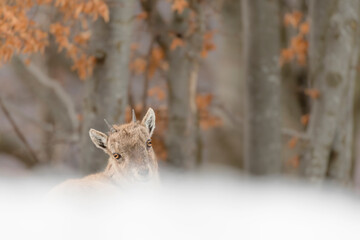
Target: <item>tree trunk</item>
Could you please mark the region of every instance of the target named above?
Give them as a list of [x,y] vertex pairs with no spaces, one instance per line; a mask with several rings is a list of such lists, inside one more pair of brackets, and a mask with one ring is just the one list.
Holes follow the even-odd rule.
[[358,189],[360,185],[360,133],[360,127],[358,123],[360,122],[360,72],[358,71],[357,70],[357,75],[355,80],[354,109],[354,122],[357,123],[353,126],[354,128],[354,150],[353,152],[355,156],[354,157],[355,162],[353,165],[353,179],[355,183],[356,188]]
[[217,49],[209,60],[212,61],[208,64],[214,65],[213,71],[216,77],[216,81],[214,83],[215,97],[220,104],[216,107],[216,114],[222,118],[222,128],[214,128],[203,133],[207,146],[208,144],[206,161],[233,165],[231,166],[242,167],[243,163],[243,149],[238,146],[243,146],[243,128],[241,127],[244,109],[244,95],[243,58],[242,54],[243,50],[242,27],[241,1],[237,0],[227,0],[222,3],[221,10],[221,23],[220,27],[222,33],[219,37],[216,43]]
[[320,181],[328,175],[342,182],[349,180],[352,158],[351,150],[352,146],[352,134],[353,128],[352,124],[353,110],[353,95],[356,67],[358,60],[358,19],[359,1],[355,0],[347,0],[339,1],[335,0],[327,1],[320,1],[312,0],[310,6],[310,11],[312,22],[310,37],[310,78],[316,89],[320,91],[320,98],[315,100],[312,108],[309,127],[310,145],[305,157],[305,175],[311,180]]
[[[307,77],[308,71],[307,66],[302,66],[295,61],[293,61],[282,65],[281,87],[282,91],[281,93],[282,119],[282,124],[283,128],[292,130],[300,133],[305,131],[305,127],[301,122],[302,115],[307,114],[309,110],[308,105],[308,100],[299,89],[303,89],[307,87]],[[297,144],[293,148],[289,148],[287,144],[290,139],[296,136],[288,135],[283,135],[283,173],[299,176],[300,174],[300,169],[292,164],[292,159],[297,156],[303,151],[303,144]],[[294,11],[299,11],[304,14],[306,20],[307,13],[306,0],[285,0],[281,6],[280,15],[282,19],[285,15]],[[291,42],[291,39],[298,34],[298,29],[281,24],[282,38],[282,48],[288,48]]]
[[[149,16],[147,20],[153,35],[158,44],[164,49],[169,68],[166,76],[168,84],[168,130],[166,139],[166,143],[168,154],[167,161],[174,166],[187,169],[192,168],[199,163],[201,153],[198,129],[198,120],[196,104],[196,94],[199,65],[199,57],[202,47],[204,16],[201,4],[202,1],[196,0],[192,0],[188,1],[189,7],[195,14],[195,31],[189,34],[190,11],[186,7],[183,13],[179,14],[174,11],[173,18],[170,22],[164,20],[158,10],[158,2],[155,0],[150,1],[141,1],[142,6]],[[171,46],[174,36],[184,41],[184,45],[171,50]]]
[[89,137],[88,133],[90,128],[94,128],[105,132],[108,130],[104,122],[104,118],[108,120],[111,124],[120,124],[125,118],[125,110],[127,105],[128,93],[129,69],[130,47],[132,39],[133,24],[135,5],[135,1],[131,0],[115,0],[109,2],[110,16],[110,22],[106,23],[101,19],[95,23],[92,40],[92,45],[93,53],[96,58],[96,64],[93,77],[86,82],[84,113],[84,120],[82,128],[81,150],[82,158],[82,170],[85,172],[92,172],[100,169],[105,166],[107,162],[107,158],[101,150],[95,148]]
[[243,11],[244,22],[245,48],[246,97],[245,104],[245,168],[248,172],[259,175],[279,173],[282,169],[281,158],[281,116],[280,93],[281,93],[280,82],[279,56],[280,52],[280,32],[279,9],[279,1],[261,0],[244,0]]
[[[199,64],[199,55],[202,47],[203,29],[203,17],[200,4],[196,3],[198,1],[192,1],[192,6],[195,10],[197,15],[197,30],[186,40],[186,45],[175,50],[167,49],[167,58],[169,62],[169,70],[167,78],[169,90],[168,109],[169,118],[167,139],[166,140],[168,152],[168,161],[175,166],[187,169],[194,168],[200,160],[200,156],[201,152],[199,144],[198,119],[196,103],[196,94]],[[188,13],[174,16],[172,28],[176,33],[184,34],[188,27]]]
[[185,52],[184,50],[177,50],[169,55],[170,66],[168,78],[169,94],[169,106],[168,111],[169,117],[167,141],[168,149],[168,161],[178,167],[185,168],[193,168],[197,162],[198,150],[198,134],[197,111],[195,103],[198,68],[198,63],[184,56]]

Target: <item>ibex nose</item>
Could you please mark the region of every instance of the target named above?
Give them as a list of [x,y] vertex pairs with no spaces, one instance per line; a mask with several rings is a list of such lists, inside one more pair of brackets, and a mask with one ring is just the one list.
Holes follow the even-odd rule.
[[149,168],[141,168],[138,172],[138,174],[144,177],[147,177],[149,173]]

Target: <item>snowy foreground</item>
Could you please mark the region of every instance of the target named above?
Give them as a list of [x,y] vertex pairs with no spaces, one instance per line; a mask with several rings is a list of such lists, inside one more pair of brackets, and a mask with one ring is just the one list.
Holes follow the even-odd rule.
[[195,178],[186,176],[167,177],[159,188],[155,189],[144,186],[136,186],[125,190],[116,196],[108,195],[94,198],[88,195],[73,201],[49,201],[46,194],[50,187],[47,179],[25,179],[14,182],[2,180],[0,186],[0,239],[156,239],[173,240],[198,239],[285,239],[289,240],[298,239],[360,239],[360,199],[356,195],[331,187],[310,187],[302,184],[277,180],[250,180],[223,173],[215,176],[212,172],[211,176],[204,175]]

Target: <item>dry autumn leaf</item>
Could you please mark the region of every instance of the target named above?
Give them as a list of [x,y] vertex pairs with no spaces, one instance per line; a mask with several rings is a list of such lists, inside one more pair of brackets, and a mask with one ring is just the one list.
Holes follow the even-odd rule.
[[297,137],[293,137],[288,141],[287,146],[291,149],[295,148],[297,144],[299,139]]
[[136,58],[130,65],[130,69],[136,74],[139,75],[145,72],[145,71],[147,64],[146,60],[144,58],[138,57],[140,58]]
[[157,69],[163,67],[165,63],[164,60],[165,56],[164,52],[160,47],[156,46],[151,50],[151,55],[149,63],[148,70],[147,74],[150,79],[153,77]]
[[188,8],[189,4],[188,4],[187,0],[173,0],[172,7],[171,6],[172,11],[179,13],[177,14],[182,14],[185,9]]
[[24,61],[25,65],[30,65],[31,63],[31,59],[30,58],[26,58]]
[[313,99],[318,99],[320,95],[320,94],[319,90],[315,89],[305,89],[304,92],[306,95]]
[[83,53],[79,58],[74,60],[74,63],[71,69],[74,71],[77,71],[78,75],[81,80],[85,80],[85,78],[91,75],[94,67],[95,62],[95,58],[93,56],[89,56]]
[[164,100],[166,96],[165,91],[164,89],[158,86],[155,86],[155,87],[148,89],[148,96],[153,97],[155,97],[160,101]]
[[139,43],[131,43],[130,48],[130,49],[132,53],[138,50],[139,46]]
[[200,126],[202,130],[207,130],[215,127],[222,126],[222,122],[221,119],[213,116],[208,116],[205,118],[200,118]]
[[216,47],[214,43],[213,42],[213,38],[214,32],[212,31],[208,31],[210,32],[205,33],[203,37],[203,44],[201,54],[202,58],[206,58],[208,54],[208,52],[214,50]]
[[292,48],[285,48],[287,49],[282,49],[281,51],[280,60],[280,64],[281,66],[286,63],[290,62],[293,59],[295,54]]
[[36,53],[44,53],[45,49],[48,45],[48,32],[43,31],[36,21],[29,19],[29,12],[34,10],[33,7],[43,5],[51,5],[55,7],[59,14],[58,20],[50,25],[49,32],[53,35],[59,51],[65,51],[67,57],[71,59],[73,63],[72,69],[77,71],[80,78],[83,79],[92,74],[94,63],[94,57],[86,55],[86,49],[82,48],[89,40],[91,34],[87,30],[89,21],[100,16],[107,22],[109,21],[109,10],[104,0],[79,1],[67,0],[14,0],[10,1],[6,1],[1,5],[0,12],[0,41],[2,41],[0,48],[0,64],[10,60],[13,54],[25,54],[30,55]]
[[148,13],[144,11],[142,12],[136,16],[136,19],[139,20],[143,20],[147,19],[148,15]]
[[301,35],[297,35],[291,39],[291,46],[297,54],[298,53],[303,53],[307,51],[308,47],[308,43]]
[[310,115],[308,114],[306,114],[302,116],[301,117],[300,121],[302,125],[307,126],[309,122],[310,118]]
[[175,37],[174,37],[171,43],[170,50],[172,50],[172,51],[176,49],[177,47],[181,47],[184,46],[184,42],[181,38]]
[[299,28],[301,34],[305,35],[309,33],[310,27],[309,22],[305,22],[301,24]]
[[213,95],[211,94],[204,94],[202,95],[197,95],[196,98],[196,103],[199,110],[203,110],[208,108],[212,101],[213,97]]
[[300,66],[305,66],[307,61],[306,60],[306,55],[302,53],[301,54],[297,54],[297,61]]
[[222,125],[222,120],[219,118],[210,114],[209,109],[209,107],[213,99],[213,95],[211,94],[202,94],[196,96],[196,102],[199,114],[200,121],[200,125],[201,129],[206,130],[211,129],[209,128],[217,127]]
[[297,27],[299,24],[303,16],[303,14],[302,13],[298,11],[293,11],[295,12],[285,14],[284,18],[284,22],[285,26],[289,26],[290,25],[294,27]]
[[77,113],[77,118],[79,122],[82,122],[83,120],[83,115],[79,113],[78,115]]
[[80,45],[86,45],[88,42],[91,36],[91,31],[88,31],[80,33],[74,37],[74,42]]
[[99,15],[103,18],[105,22],[109,22],[110,19],[108,6],[103,2],[101,1],[96,1],[94,2],[98,4],[95,7],[95,9],[97,9]]
[[289,47],[282,50],[279,62],[281,66],[295,59],[300,66],[305,66],[307,62],[307,57],[309,45],[306,36],[309,32],[309,23],[306,21],[302,23],[301,22],[303,15],[300,11],[293,11],[295,12],[285,14],[284,18],[284,22],[286,26],[290,25],[294,27],[298,28],[298,32],[296,36],[292,37]]
[[300,164],[300,157],[299,155],[295,155],[295,156],[288,160],[287,164],[294,168],[298,168]]

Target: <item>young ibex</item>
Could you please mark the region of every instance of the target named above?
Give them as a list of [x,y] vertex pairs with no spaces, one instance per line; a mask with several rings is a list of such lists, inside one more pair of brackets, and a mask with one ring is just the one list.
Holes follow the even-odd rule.
[[69,180],[56,187],[52,192],[65,192],[77,190],[90,190],[94,189],[99,190],[112,188],[123,185],[130,182],[141,182],[153,180],[157,181],[158,175],[158,164],[152,147],[151,138],[155,128],[155,114],[152,108],[149,109],[141,122],[136,121],[134,110],[132,114],[132,122],[118,126],[116,125],[112,126],[108,125],[110,129],[108,136],[103,133],[90,128],[89,134],[91,139],[97,148],[102,149],[105,153],[109,155],[108,163],[104,171],[99,173],[93,174],[80,179]]

